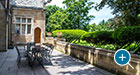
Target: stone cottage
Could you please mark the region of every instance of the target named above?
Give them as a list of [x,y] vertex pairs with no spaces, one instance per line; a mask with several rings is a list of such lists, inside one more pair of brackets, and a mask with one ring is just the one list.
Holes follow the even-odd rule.
[[43,43],[45,38],[45,8],[44,10],[45,6],[45,2],[46,4],[45,0],[11,0],[11,2],[10,3],[13,8],[13,12],[12,23],[13,21],[12,30],[12,41],[15,42],[30,42]]
[[[8,49],[8,45],[9,46],[16,42],[30,42],[43,43],[45,39],[45,8],[46,4],[50,2],[52,0],[3,0],[1,1],[0,2],[0,14],[3,14],[1,15],[0,16],[0,36],[1,34],[0,41],[0,51]],[[11,12],[11,14],[7,13],[8,8]],[[11,16],[8,18],[7,19],[7,14]],[[7,7],[4,7],[5,6]]]

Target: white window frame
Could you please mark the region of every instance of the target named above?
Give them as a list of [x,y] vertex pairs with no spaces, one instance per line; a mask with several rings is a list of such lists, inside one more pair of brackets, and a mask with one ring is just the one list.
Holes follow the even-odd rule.
[[[23,35],[31,35],[32,33],[33,21],[33,17],[29,17],[21,16],[15,16],[14,18],[15,22],[14,20],[15,27],[16,29],[16,25],[19,24],[20,26],[20,33],[19,31],[20,35]],[[26,28],[25,29],[25,34],[22,34],[22,25],[25,24]],[[31,26],[30,33],[28,34],[27,33],[28,28],[26,27],[30,24]],[[26,22],[24,23],[22,23],[22,18],[26,18]],[[27,19],[30,18],[31,18],[31,22],[32,23],[27,23]],[[18,22],[20,23],[16,22],[16,18],[20,18],[20,22]]]

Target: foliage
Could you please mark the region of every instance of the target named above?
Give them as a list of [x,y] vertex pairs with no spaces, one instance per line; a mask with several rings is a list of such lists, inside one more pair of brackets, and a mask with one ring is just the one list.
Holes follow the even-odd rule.
[[115,50],[115,45],[111,44],[104,44],[106,45],[99,44],[95,44],[87,42],[86,41],[80,40],[80,42],[78,41],[73,41],[71,42],[79,45],[88,46],[89,46],[93,47],[106,49]]
[[113,28],[116,29],[116,28],[125,26],[125,25],[124,21],[123,21],[121,16],[115,16],[114,18],[110,18],[108,21],[108,25]]
[[[97,48],[109,49],[110,50],[116,50],[116,45],[114,44],[97,44],[91,43],[81,40],[79,41],[81,42],[77,41],[73,40],[75,41],[70,42],[72,43],[79,44],[77,45],[89,46]],[[131,49],[131,51],[138,51],[139,47],[139,45],[135,42],[131,44],[130,47],[123,48],[122,46],[122,48],[127,50]]]
[[94,33],[95,35],[95,30],[94,32],[88,32],[82,35],[81,38],[82,40],[86,40],[87,42],[92,43],[94,42],[92,38],[93,38]]
[[71,25],[72,25],[70,20],[68,19],[69,15],[67,14],[65,10],[61,9],[60,9],[56,11],[57,12],[53,14],[49,17],[49,21],[50,31],[58,30],[65,29],[71,29]]
[[46,9],[46,31],[50,31],[49,32],[56,30],[67,29],[79,29],[86,30],[86,26],[90,23],[88,22],[95,16],[89,15],[88,14],[89,12],[88,11],[93,8],[93,2],[91,2],[88,0],[64,0],[63,3],[64,4],[66,5],[66,9],[63,9],[58,7],[54,5],[55,6],[47,6]]
[[[140,26],[127,26],[129,27],[124,27],[116,29],[113,34],[112,36],[115,40],[115,43],[121,47],[119,48],[123,47],[125,48],[126,47],[131,46],[129,45],[134,42],[135,42],[139,43],[140,41],[139,37],[140,39]],[[125,46],[125,47],[124,47],[124,46]]]
[[114,30],[114,28],[112,26],[108,25],[108,22],[105,22],[103,19],[97,26],[95,23],[91,25],[88,25],[87,28],[89,32],[98,31],[107,31]]
[[63,3],[64,4],[66,5],[66,10],[69,15],[68,19],[69,17],[69,19],[72,23],[71,27],[70,25],[71,29],[81,29],[85,30],[87,25],[88,25],[91,19],[95,17],[91,15],[88,15],[90,9],[94,8],[93,7],[94,2],[92,2],[88,0],[64,0]]
[[99,44],[113,43],[114,41],[112,37],[112,35],[113,31],[93,31],[95,32],[90,32],[85,34],[81,37],[82,39],[88,41],[86,42],[91,42],[95,44],[101,43]]
[[101,9],[106,5],[108,5],[112,10],[113,8],[113,12],[112,13],[120,17],[121,17],[117,23],[119,23],[119,21],[123,22],[124,25],[128,26],[129,25],[133,26],[134,25],[139,25],[140,23],[139,19],[140,20],[138,17],[139,12],[140,14],[139,4],[140,6],[140,1],[138,0],[102,0],[100,4],[99,5],[98,4],[96,8],[97,10]]
[[56,30],[52,32],[54,33],[53,34],[55,37],[57,32],[62,32],[63,35],[62,35],[66,40],[66,41],[70,42],[74,40],[79,40],[82,34],[83,36],[83,34],[87,32],[83,30]]
[[50,31],[51,27],[50,29],[49,22],[49,17],[53,14],[58,10],[60,9],[58,6],[54,5],[49,5],[47,6],[46,7],[46,31]]

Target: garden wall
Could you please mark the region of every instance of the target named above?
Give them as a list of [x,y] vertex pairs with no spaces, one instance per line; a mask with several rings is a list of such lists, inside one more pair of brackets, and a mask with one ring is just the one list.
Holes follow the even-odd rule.
[[132,56],[130,63],[134,68],[133,70],[129,65],[123,66],[118,66],[114,61],[114,55],[115,51],[98,48],[96,48],[85,46],[84,46],[73,44],[68,43],[63,41],[58,41],[61,39],[55,39],[51,38],[53,39],[48,39],[50,40],[45,42],[47,42],[54,45],[56,50],[58,50],[64,52],[64,53],[79,59],[94,65],[106,70],[119,75],[140,75],[140,55],[136,55],[132,54],[131,56]]

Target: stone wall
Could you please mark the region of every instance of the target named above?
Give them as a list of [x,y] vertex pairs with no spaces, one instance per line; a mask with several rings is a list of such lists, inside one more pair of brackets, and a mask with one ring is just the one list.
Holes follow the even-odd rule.
[[0,51],[6,51],[7,47],[6,46],[6,16],[5,9],[0,9]]
[[[12,34],[12,40],[15,42],[34,42],[34,32],[35,28],[39,27],[41,30],[41,43],[43,43],[45,39],[45,11],[42,9],[38,9],[24,8],[13,8],[13,19],[12,23],[13,21]],[[31,34],[21,35],[16,35],[15,32],[15,23],[14,25],[15,20],[15,16],[31,17],[33,18],[33,21],[31,22],[33,22],[31,30]]]
[[10,3],[9,2],[5,0],[6,1],[2,1],[2,3],[0,0],[0,51],[6,51],[11,43],[11,29],[10,31],[11,25],[11,21],[12,17],[11,16],[12,12],[10,12],[10,10],[9,5],[6,5]]
[[46,41],[49,43],[54,45],[56,50],[59,50],[69,55],[84,61],[97,66],[101,68],[116,74],[121,75],[140,75],[140,55],[133,55],[132,53],[131,57],[132,56],[130,63],[134,68],[133,70],[129,65],[123,66],[118,66],[114,61],[114,55],[115,51],[98,48],[95,48],[91,47],[78,45],[69,43],[63,41],[59,41],[56,39],[49,39],[49,41]]

